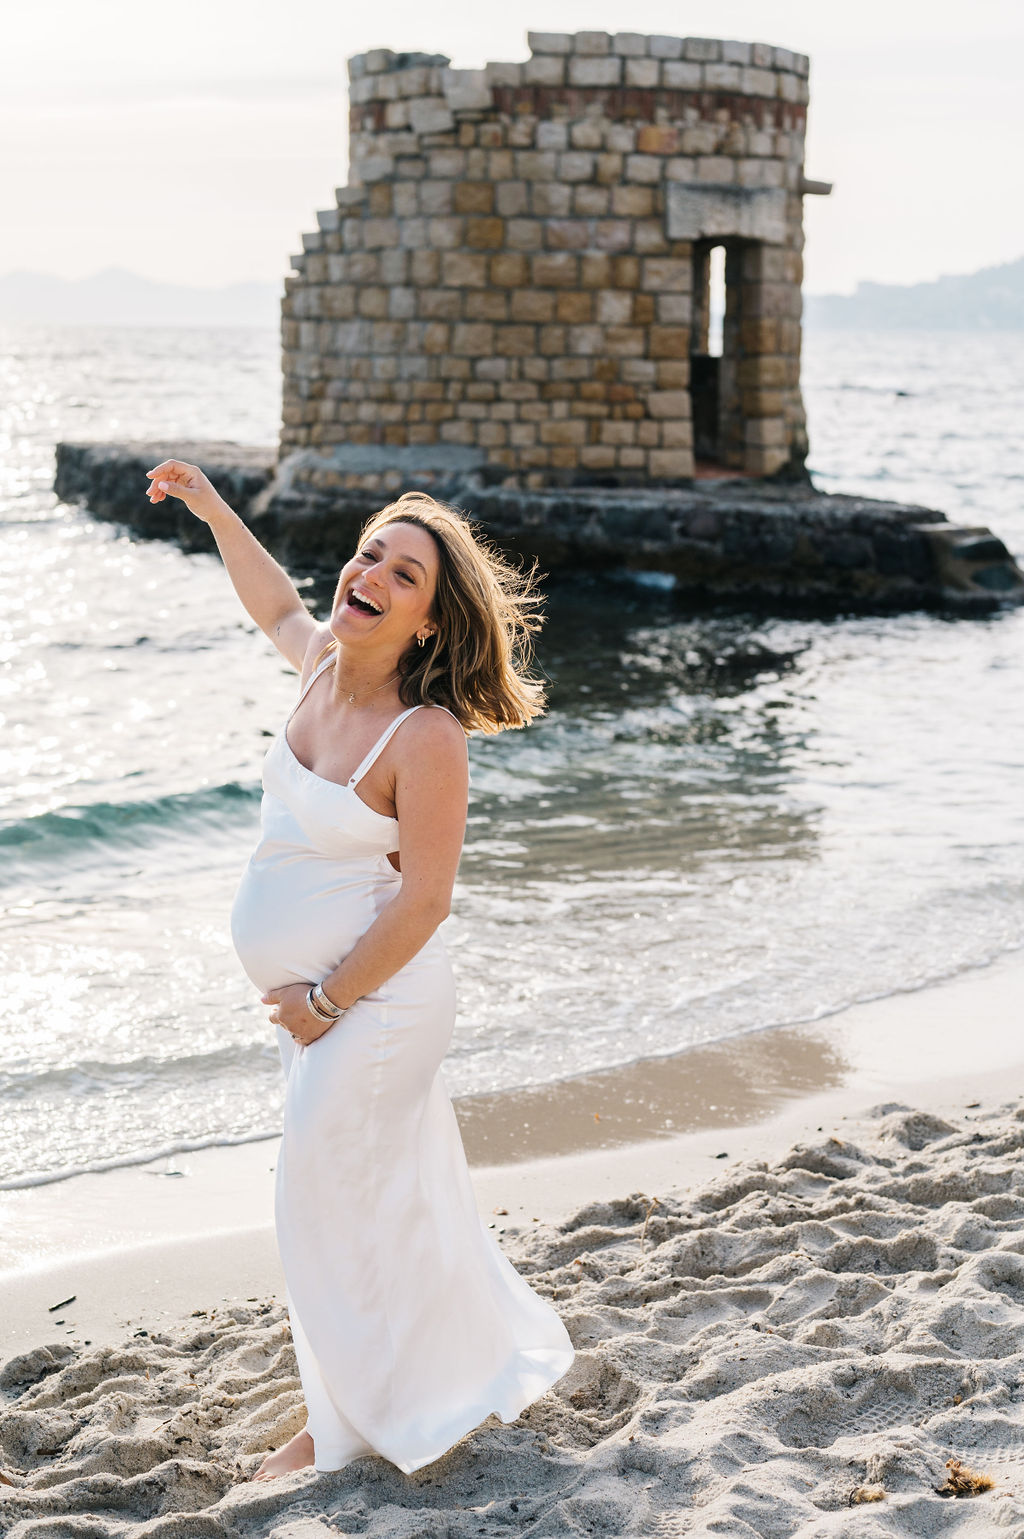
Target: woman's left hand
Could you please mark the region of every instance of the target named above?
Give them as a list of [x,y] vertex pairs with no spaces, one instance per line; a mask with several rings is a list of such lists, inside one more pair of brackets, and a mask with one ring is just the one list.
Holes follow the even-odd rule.
[[313,1016],[306,1003],[309,985],[300,983],[269,990],[261,998],[261,1003],[270,1006],[270,1024],[283,1026],[300,1045],[309,1045],[332,1027],[319,1022]]

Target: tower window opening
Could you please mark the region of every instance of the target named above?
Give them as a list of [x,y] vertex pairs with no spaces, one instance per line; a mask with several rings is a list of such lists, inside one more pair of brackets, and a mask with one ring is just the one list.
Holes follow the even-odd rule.
[[725,247],[720,245],[712,247],[709,253],[708,272],[708,319],[707,356],[721,357],[723,352],[723,326],[726,302]]

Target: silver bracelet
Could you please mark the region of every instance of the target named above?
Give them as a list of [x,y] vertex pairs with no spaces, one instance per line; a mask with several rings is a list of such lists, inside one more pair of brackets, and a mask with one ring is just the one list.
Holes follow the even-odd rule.
[[341,1007],[337,1005],[327,996],[320,983],[315,983],[309,990],[306,997],[306,1004],[310,1012],[320,1023],[331,1024],[338,1020],[346,1011],[347,1007]]

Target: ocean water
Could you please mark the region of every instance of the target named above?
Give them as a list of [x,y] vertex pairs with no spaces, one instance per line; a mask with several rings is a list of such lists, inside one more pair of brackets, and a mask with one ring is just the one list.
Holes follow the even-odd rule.
[[[540,661],[550,681],[550,713],[530,730],[474,741],[471,814],[453,914],[444,927],[459,982],[460,1014],[444,1076],[453,1095],[547,1081],[780,1024],[826,1018],[852,1002],[919,987],[1024,945],[1024,612],[967,620],[931,615],[790,620],[740,614],[694,616],[656,585],[625,578],[552,586]],[[274,441],[279,409],[278,346],[274,332],[41,328],[0,334],[0,719],[0,1119],[0,1185],[24,1184],[212,1143],[268,1136],[279,1128],[282,1086],[272,1031],[230,948],[227,912],[257,827],[261,757],[294,700],[295,677],[240,609],[217,559],[142,540],[55,501],[52,446],[60,438]],[[1024,556],[1024,337],[818,334],[808,338],[804,377],[818,486],[931,504],[962,520],[990,525]]]

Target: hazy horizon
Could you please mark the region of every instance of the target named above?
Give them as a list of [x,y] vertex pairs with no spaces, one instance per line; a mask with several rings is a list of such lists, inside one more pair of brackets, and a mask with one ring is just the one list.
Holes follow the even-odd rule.
[[860,281],[911,284],[1011,261],[1024,249],[1020,215],[1004,172],[1023,137],[1014,88],[1024,47],[1024,9],[1001,0],[979,0],[967,15],[911,0],[900,8],[868,0],[855,11],[830,12],[802,0],[692,0],[683,21],[668,0],[638,0],[627,12],[605,0],[553,0],[540,11],[518,5],[495,16],[457,0],[432,22],[405,0],[380,13],[348,14],[322,0],[270,0],[256,11],[230,0],[209,11],[197,0],[180,0],[173,19],[115,0],[84,9],[55,0],[14,0],[14,22],[0,66],[4,224],[0,234],[0,271],[29,270],[75,280],[118,266],[155,281],[202,287],[282,280],[294,253],[347,176],[347,57],[370,47],[421,48],[449,55],[457,68],[527,56],[527,29],[665,32],[774,42],[811,55],[811,99],[806,164],[809,177],[835,182],[832,198],[806,198],[807,293],[850,293]]

